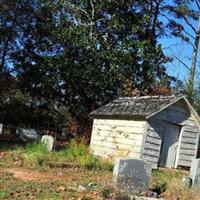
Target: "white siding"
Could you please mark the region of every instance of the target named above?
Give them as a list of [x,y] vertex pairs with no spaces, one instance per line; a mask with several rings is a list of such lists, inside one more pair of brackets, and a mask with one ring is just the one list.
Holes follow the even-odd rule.
[[91,141],[90,146],[92,153],[99,156],[106,157],[121,157],[125,156],[129,157],[140,158],[142,141],[143,141],[143,135],[145,127],[145,121],[139,121],[119,119],[94,119],[93,126]]

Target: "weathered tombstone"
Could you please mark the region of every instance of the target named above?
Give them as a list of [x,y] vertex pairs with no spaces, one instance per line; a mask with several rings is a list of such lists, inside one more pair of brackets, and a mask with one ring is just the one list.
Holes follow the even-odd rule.
[[41,138],[40,131],[34,130],[36,129],[22,128],[17,128],[16,133],[16,139],[19,141],[27,143],[28,142],[35,142],[39,140]]
[[187,187],[191,187],[192,183],[192,181],[191,177],[187,176],[183,176],[182,179],[182,183]]
[[43,135],[41,141],[46,145],[47,151],[52,151],[54,142],[54,138],[53,137],[48,135],[44,135],[44,137]]
[[193,159],[190,171],[190,176],[192,179],[192,186],[199,187],[200,187],[200,159]]
[[0,124],[0,136],[2,134],[3,128],[3,124]]
[[145,162],[141,160],[135,159],[117,159],[115,163],[113,174],[113,180],[114,186],[129,195],[131,195],[140,193],[148,191],[149,187],[149,183],[151,174],[151,168],[152,170],[151,164]]

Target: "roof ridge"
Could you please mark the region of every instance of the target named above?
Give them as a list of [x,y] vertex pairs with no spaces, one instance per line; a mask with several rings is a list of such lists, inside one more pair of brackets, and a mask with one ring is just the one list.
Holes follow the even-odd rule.
[[150,96],[130,97],[121,97],[117,99],[116,99],[92,112],[92,115],[127,115],[138,116],[136,115],[143,116],[147,116],[147,112],[149,116],[149,114],[154,113],[167,106],[167,105],[179,100],[180,99],[184,97],[184,95],[173,95],[165,96],[161,95],[153,96],[148,95]]
[[142,99],[155,98],[161,98],[166,99],[167,98],[182,97],[186,95],[166,95],[168,96],[160,95],[148,95],[146,96],[140,96],[126,97],[128,96],[124,97],[118,97],[120,98],[113,100],[115,101],[116,100],[120,100],[135,99],[140,99],[138,98]]

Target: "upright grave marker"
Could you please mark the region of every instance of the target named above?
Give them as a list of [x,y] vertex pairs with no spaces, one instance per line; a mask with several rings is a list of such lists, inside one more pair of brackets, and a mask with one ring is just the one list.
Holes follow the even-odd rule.
[[43,135],[41,140],[46,146],[47,151],[52,151],[53,147],[54,139],[53,137],[48,135],[44,135],[44,137]]
[[2,134],[3,130],[3,124],[0,124],[0,136]]
[[199,187],[200,187],[200,159],[193,159],[190,171],[190,176],[192,179],[192,186]]
[[115,163],[115,165],[113,173],[113,180],[114,186],[130,195],[140,193],[147,191],[148,191],[149,187],[149,183],[151,174],[151,164],[145,162],[141,160],[135,159],[117,159]]

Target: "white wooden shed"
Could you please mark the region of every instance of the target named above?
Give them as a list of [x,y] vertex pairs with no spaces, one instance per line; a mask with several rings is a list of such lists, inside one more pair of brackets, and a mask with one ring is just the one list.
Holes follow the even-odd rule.
[[180,167],[190,167],[192,159],[197,157],[199,142],[199,134],[200,118],[185,96],[177,96],[155,96],[133,97],[126,97],[117,99],[110,103],[96,110],[91,113],[94,119],[90,147],[93,154],[104,157],[130,157],[144,160],[153,164],[154,168],[159,167],[175,168]]

